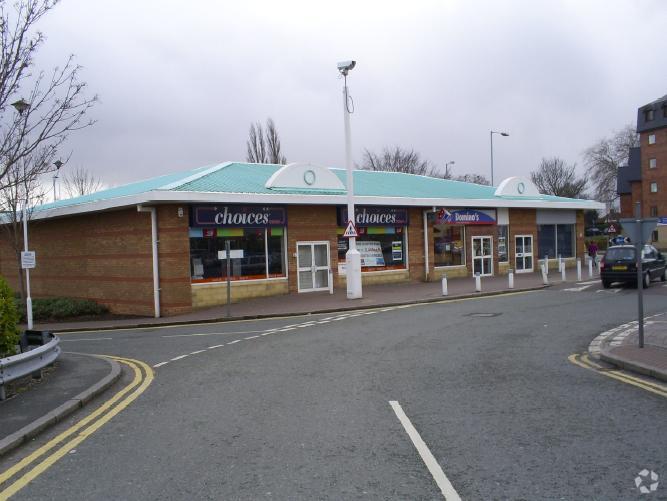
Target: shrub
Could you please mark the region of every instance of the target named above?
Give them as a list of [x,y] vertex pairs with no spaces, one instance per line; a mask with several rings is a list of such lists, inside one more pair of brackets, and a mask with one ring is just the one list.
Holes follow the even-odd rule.
[[15,304],[14,295],[4,278],[0,277],[0,357],[12,355],[15,353],[15,347],[18,343],[19,338],[17,325],[19,318],[18,312]]
[[[91,316],[103,314],[108,312],[107,308],[90,300],[75,299],[62,297],[56,298],[43,298],[33,299],[33,319],[42,321],[51,320],[57,320],[82,316]],[[22,312],[22,318],[26,314]]]

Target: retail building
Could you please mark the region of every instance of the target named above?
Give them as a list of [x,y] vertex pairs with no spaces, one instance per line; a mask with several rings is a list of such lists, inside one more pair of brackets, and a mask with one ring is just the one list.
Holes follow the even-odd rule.
[[[342,236],[347,223],[345,171],[306,164],[273,165],[263,164],[227,163],[173,174],[37,207],[30,223],[29,247],[36,252],[37,267],[30,273],[33,296],[62,296],[86,298],[108,305],[113,312],[143,315],[172,315],[222,303],[226,300],[227,263],[224,252],[227,241],[231,249],[230,274],[233,301],[260,296],[321,291],[345,286],[345,256],[348,241]],[[361,255],[363,284],[437,281],[446,273],[448,277],[505,274],[511,267],[517,273],[535,271],[546,255],[552,268],[560,257],[569,265],[585,254],[583,209],[603,209],[598,202],[542,195],[527,178],[511,177],[495,187],[400,173],[354,171],[357,241]],[[15,258],[6,241],[1,242],[0,270],[15,287],[18,275]]]

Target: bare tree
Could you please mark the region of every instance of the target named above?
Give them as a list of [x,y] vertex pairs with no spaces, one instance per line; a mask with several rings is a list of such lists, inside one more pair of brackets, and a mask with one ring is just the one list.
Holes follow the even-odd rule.
[[576,164],[568,165],[563,159],[556,157],[547,159],[543,158],[537,171],[532,171],[529,176],[541,193],[558,196],[572,198],[584,198],[588,182],[586,177],[577,178],[576,171]]
[[40,182],[40,176],[46,172],[50,172],[49,167],[53,158],[51,148],[45,147],[39,149],[15,162],[10,166],[5,175],[6,180],[5,185],[0,191],[0,202],[1,226],[9,244],[14,252],[19,273],[19,284],[21,299],[25,301],[24,273],[21,267],[21,252],[23,248],[23,237],[22,222],[24,205],[26,209],[26,218],[30,221],[35,204],[43,202],[46,195],[46,191]]
[[459,175],[453,178],[454,180],[482,185],[486,185],[490,186],[491,184],[489,180],[484,176],[480,174],[462,174],[464,175]]
[[[74,64],[74,56],[69,56],[64,65],[53,69],[49,74],[39,71],[35,76],[30,72],[35,54],[44,41],[43,33],[34,30],[36,23],[57,4],[59,0],[20,0],[8,7],[6,0],[0,0],[0,189],[18,181],[14,178],[8,179],[10,171],[14,165],[33,155],[52,157],[70,132],[91,126],[94,122],[85,117],[98,98],[86,98],[84,94],[86,84],[79,80],[80,66]],[[8,110],[9,102],[18,112]],[[30,163],[36,168],[42,168],[34,161]],[[26,172],[22,167],[13,173]]]
[[248,162],[259,163],[287,164],[286,158],[281,151],[281,145],[279,137],[274,121],[270,118],[267,118],[266,133],[260,122],[250,125],[249,138],[247,141],[247,155],[246,159]]
[[422,160],[421,155],[413,149],[408,150],[395,145],[393,148],[384,148],[381,154],[376,154],[365,148],[361,168],[364,170],[397,172],[420,175],[427,175],[431,172],[432,168],[431,164],[426,160]]
[[95,176],[83,167],[78,167],[64,177],[64,184],[65,190],[70,198],[85,195],[99,191],[103,186],[103,184],[99,178]]
[[595,198],[607,205],[607,210],[611,209],[618,197],[616,189],[618,170],[620,166],[627,165],[630,148],[639,146],[636,130],[632,125],[628,125],[614,133],[611,137],[602,139],[596,144],[586,150],[584,154],[585,163],[589,170],[594,189]]

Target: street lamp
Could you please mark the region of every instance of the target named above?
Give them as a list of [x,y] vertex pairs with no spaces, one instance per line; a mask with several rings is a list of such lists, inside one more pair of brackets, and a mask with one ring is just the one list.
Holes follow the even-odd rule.
[[59,169],[63,166],[63,162],[59,160],[56,160],[53,164],[56,168],[55,174],[53,177],[53,193],[54,201],[58,200],[57,199],[56,184],[56,180],[58,179]]
[[493,134],[498,134],[505,137],[509,136],[509,133],[490,130],[490,146],[491,168],[491,184],[493,187],[494,183],[494,179],[493,158]]
[[19,115],[22,115],[24,111],[25,111],[30,108],[31,105],[28,103],[22,98],[21,99],[11,104],[14,108],[18,111]]
[[[354,185],[352,163],[350,121],[350,99],[347,86],[347,78],[348,72],[356,66],[356,61],[345,61],[337,63],[337,67],[344,79],[343,95],[344,105],[345,154],[347,185],[347,208],[348,220],[354,222],[355,220],[354,192]],[[349,243],[346,255],[346,272],[347,294],[347,299],[357,299],[362,298],[361,259],[360,254],[356,247],[356,236],[352,236],[348,238]]]

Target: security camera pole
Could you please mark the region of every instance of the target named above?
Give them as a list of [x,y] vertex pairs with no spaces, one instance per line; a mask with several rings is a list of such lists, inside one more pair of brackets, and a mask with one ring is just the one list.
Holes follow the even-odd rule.
[[[338,68],[344,79],[343,95],[346,160],[347,184],[347,214],[350,221],[355,221],[354,193],[354,187],[352,163],[350,123],[350,105],[346,80],[348,72],[356,65],[356,61],[346,61],[348,62],[338,63]],[[347,294],[347,299],[357,299],[362,298],[361,263],[361,258],[356,246],[356,237],[352,236],[348,239],[349,242],[346,254],[346,272]]]

